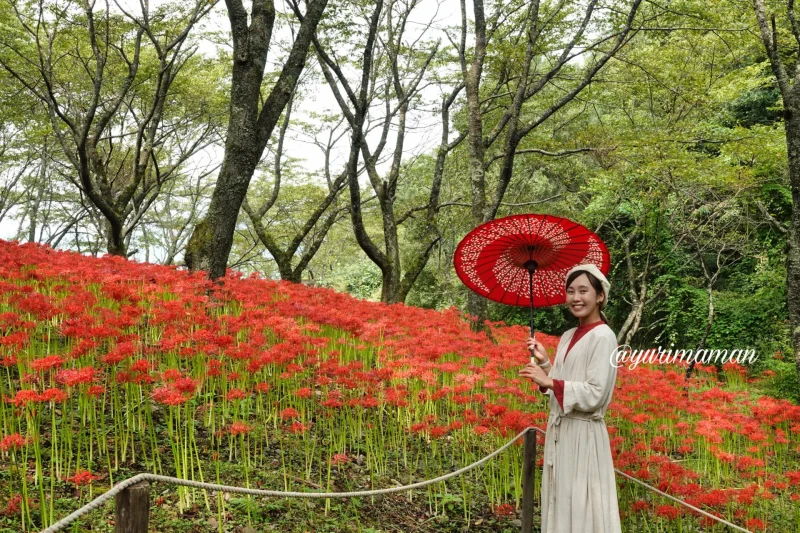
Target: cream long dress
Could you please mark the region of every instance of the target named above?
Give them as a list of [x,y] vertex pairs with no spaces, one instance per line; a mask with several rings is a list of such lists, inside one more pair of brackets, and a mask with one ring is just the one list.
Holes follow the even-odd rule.
[[550,377],[564,380],[563,402],[564,406],[562,410],[552,390],[546,391],[550,398],[550,409],[545,442],[542,488],[542,533],[621,533],[615,477],[608,433],[603,417],[611,400],[617,373],[616,367],[611,364],[611,357],[617,346],[616,336],[608,325],[602,324],[593,328],[575,343],[564,361],[565,352],[577,328],[566,331],[560,339]]

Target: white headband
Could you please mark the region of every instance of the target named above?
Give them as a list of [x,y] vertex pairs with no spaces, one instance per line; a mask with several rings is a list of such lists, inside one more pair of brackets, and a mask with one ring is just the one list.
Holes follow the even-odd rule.
[[566,275],[565,282],[573,272],[580,271],[588,272],[595,276],[600,281],[605,293],[605,304],[608,304],[610,289],[610,283],[597,266],[594,264],[588,263],[590,264],[583,264],[573,267]]

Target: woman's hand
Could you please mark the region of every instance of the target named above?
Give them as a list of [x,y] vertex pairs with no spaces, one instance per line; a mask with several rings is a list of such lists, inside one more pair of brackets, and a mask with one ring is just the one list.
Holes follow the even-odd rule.
[[543,364],[547,361],[549,361],[549,358],[546,353],[545,347],[539,342],[534,340],[533,338],[529,337],[527,340],[527,347],[530,353],[531,352],[538,362],[539,364]]
[[526,377],[534,381],[537,385],[548,388],[553,388],[553,380],[537,365],[529,363],[519,371],[519,376]]

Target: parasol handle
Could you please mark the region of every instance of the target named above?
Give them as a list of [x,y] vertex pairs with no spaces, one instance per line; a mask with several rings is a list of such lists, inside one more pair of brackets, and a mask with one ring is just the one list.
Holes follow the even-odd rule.
[[[533,282],[533,276],[537,265],[535,261],[531,260],[525,263],[525,267],[527,268],[529,275],[529,290],[530,312],[530,335],[534,340],[534,347],[535,345],[534,309]],[[531,360],[531,364],[539,364],[534,354],[535,348],[530,350]]]

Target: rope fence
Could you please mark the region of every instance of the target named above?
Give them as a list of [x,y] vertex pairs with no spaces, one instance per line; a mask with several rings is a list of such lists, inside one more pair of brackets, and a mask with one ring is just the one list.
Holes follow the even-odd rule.
[[[401,492],[421,488],[453,478],[480,466],[504,451],[521,438],[525,438],[523,457],[523,488],[522,533],[532,532],[533,500],[533,489],[535,482],[536,432],[545,435],[545,431],[537,427],[528,427],[502,446],[483,458],[467,466],[444,475],[412,484],[380,489],[350,492],[307,492],[264,490],[194,481],[147,473],[141,473],[120,482],[90,502],[40,532],[55,533],[63,530],[80,518],[115,498],[116,516],[115,532],[120,533],[147,533],[149,507],[149,482],[158,482],[212,491],[268,497],[281,497],[318,499],[372,496]],[[615,468],[618,474],[692,510],[738,531],[748,533],[752,532],[689,504],[662,491]]]

